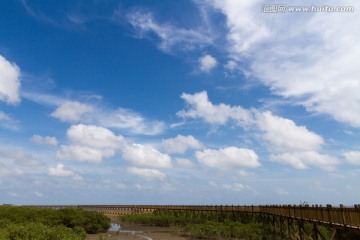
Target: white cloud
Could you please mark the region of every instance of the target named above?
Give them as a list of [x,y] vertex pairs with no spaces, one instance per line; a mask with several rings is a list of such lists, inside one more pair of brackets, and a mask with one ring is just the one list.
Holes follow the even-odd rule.
[[126,16],[130,24],[138,31],[138,35],[142,37],[147,33],[154,33],[161,39],[159,46],[160,49],[166,52],[170,51],[176,47],[178,47],[182,50],[190,50],[201,47],[211,44],[213,40],[210,34],[203,31],[191,29],[180,28],[170,24],[162,24],[155,21],[151,13],[143,11],[133,11]]
[[33,193],[38,197],[43,197],[44,195],[42,192],[36,191]]
[[51,117],[52,116],[64,122],[76,122],[80,121],[85,114],[88,114],[94,111],[93,107],[89,105],[74,101],[66,101],[61,104],[55,111],[51,113]]
[[[164,122],[160,121],[146,119],[145,117],[138,113],[129,109],[122,108],[112,109],[105,106],[99,103],[97,105],[93,103],[83,103],[76,101],[69,101],[56,96],[33,92],[24,92],[22,95],[23,97],[40,104],[47,106],[55,106],[56,108],[50,115],[64,122],[94,124],[108,128],[115,128],[135,134],[152,135],[156,135],[162,133],[166,127]],[[93,95],[89,96],[80,96],[81,99],[89,99],[97,101],[101,100],[102,97],[97,95]]]
[[151,135],[156,135],[162,133],[164,130],[164,123],[160,121],[152,121],[146,119],[138,113],[135,112],[128,109],[120,108],[113,111],[112,110],[105,112],[98,110],[96,116],[94,116],[99,124],[105,127],[115,128],[129,131],[136,134]]
[[56,137],[45,136],[45,137],[38,135],[33,135],[31,139],[31,141],[35,142],[37,144],[44,144],[56,146],[58,143],[57,139],[56,138]]
[[247,188],[247,186],[243,184],[239,183],[236,183],[232,184],[225,184],[222,186],[226,189],[234,191],[242,191]]
[[65,146],[67,145],[61,145],[61,149],[57,151],[57,155],[56,155],[58,159],[66,160],[85,161],[91,162],[94,163],[99,163],[104,159],[102,158],[112,157],[115,155],[115,151],[112,149],[100,149],[92,148],[87,146],[75,145]]
[[4,113],[5,112],[0,111],[0,121],[11,121],[11,117]]
[[310,131],[304,126],[297,126],[292,120],[273,115],[270,111],[262,112],[255,111],[256,121],[256,125],[260,130],[264,132],[262,136],[263,139],[270,144],[269,146],[270,150],[274,152],[289,151],[301,151],[318,150],[324,142],[323,138],[315,133]]
[[178,166],[185,168],[190,168],[194,167],[195,164],[190,160],[185,158],[177,158],[175,159]]
[[217,150],[210,149],[206,149],[202,151],[196,151],[195,155],[199,162],[213,168],[227,169],[237,167],[258,167],[261,165],[258,159],[258,155],[254,151],[250,149],[233,147],[228,147]]
[[39,174],[43,173],[44,169],[44,162],[37,156],[32,153],[22,149],[6,148],[0,148],[0,176],[16,176],[32,174]]
[[217,64],[217,60],[212,56],[207,54],[199,58],[199,66],[201,71],[204,72],[209,73],[212,69],[216,67]]
[[359,165],[360,165],[360,151],[347,151],[349,152],[345,152],[344,155],[346,159],[350,164]]
[[94,148],[105,149],[107,148],[112,149],[117,149],[125,144],[125,139],[121,136],[117,136],[111,131],[109,129],[92,125],[76,124],[78,125],[73,125],[68,129],[67,134],[68,138],[74,143]]
[[329,155],[325,155],[318,152],[321,148],[324,142],[323,138],[315,133],[309,130],[304,126],[298,126],[291,120],[273,115],[270,111],[262,112],[255,111],[256,121],[256,126],[263,132],[261,137],[265,142],[269,151],[271,154],[270,159],[279,163],[292,165],[294,167],[300,169],[305,169],[310,165],[318,167],[328,171],[333,171],[340,162],[334,157]]
[[[333,14],[329,13],[307,14],[294,14],[288,12],[276,15],[261,13],[262,1],[241,1],[229,0],[221,1],[215,0],[204,3],[223,13],[226,18],[228,54],[235,62],[244,63],[245,69],[240,69],[250,72],[252,78],[256,78],[271,89],[273,93],[304,106],[309,111],[330,115],[336,120],[348,124],[353,127],[360,127],[360,85],[360,73],[357,61],[360,57],[360,30],[357,24],[360,20],[360,14],[356,13]],[[349,1],[338,1],[336,5],[349,5]],[[360,7],[358,1],[352,1],[351,5],[356,8]]]
[[180,135],[176,136],[178,137],[162,140],[162,147],[166,153],[179,153],[183,154],[184,153],[189,149],[199,149],[203,147],[202,143],[192,136],[190,135],[186,136]]
[[189,106],[189,109],[180,111],[176,114],[180,117],[185,118],[194,118],[192,119],[200,118],[211,124],[226,124],[229,120],[233,120],[237,123],[242,125],[246,125],[253,120],[250,112],[240,106],[231,107],[231,106],[222,103],[218,105],[214,105],[209,101],[208,96],[206,90],[192,95],[184,93],[181,96],[182,100],[183,98]]
[[156,169],[143,168],[131,167],[126,170],[130,173],[145,179],[148,180],[152,180],[156,179],[163,180],[165,179],[166,175],[160,171]]
[[18,104],[20,101],[20,84],[21,86],[20,79],[20,71],[19,67],[15,64],[8,61],[2,56],[0,54],[0,101],[3,101],[12,104]]
[[315,151],[304,151],[300,152],[287,152],[279,154],[274,154],[270,156],[270,160],[278,162],[282,164],[288,164],[298,169],[304,169],[308,168],[309,165],[316,166],[323,169],[327,171],[332,171],[336,169],[336,167],[339,163],[338,159],[332,156],[324,154],[321,154]]
[[72,170],[65,168],[66,167],[62,164],[60,163],[55,166],[57,167],[51,167],[48,169],[48,173],[50,176],[63,177],[71,177],[75,175],[75,174]]
[[[320,151],[324,142],[323,138],[317,134],[309,130],[304,126],[299,126],[292,120],[280,117],[275,115],[269,111],[262,112],[256,109],[247,110],[239,106],[232,106],[221,103],[217,105],[212,104],[209,100],[206,92],[192,94],[182,94],[181,97],[190,105],[188,109],[177,112],[180,117],[185,118],[202,119],[206,122],[213,125],[225,125],[231,120],[237,125],[243,128],[247,131],[251,131],[255,132],[262,144],[266,146],[272,160],[280,163],[289,164],[299,169],[307,168],[310,165],[319,167],[329,171],[334,169],[339,162],[337,159],[331,156],[321,154]],[[212,165],[216,166],[220,164],[210,158],[204,158],[208,165]]]
[[19,176],[24,174],[24,171],[18,168],[8,167],[0,165],[1,166],[0,171],[0,176]]
[[9,163],[13,163],[18,166],[20,167],[27,166],[29,169],[29,166],[38,166],[40,165],[44,162],[33,155],[33,154],[28,152],[21,149],[0,149],[0,162],[3,161]]
[[0,127],[2,127],[6,129],[14,130],[18,130],[18,121],[17,121],[9,116],[9,115],[1,111],[0,112]]
[[149,145],[145,145],[133,143],[134,144],[129,144],[122,149],[122,155],[124,159],[139,167],[152,168],[169,168],[172,166],[171,159],[167,154],[163,154],[161,153],[153,147]]
[[229,60],[224,66],[225,68],[231,71],[233,71],[237,69],[238,65],[235,61],[231,60]]
[[238,175],[241,177],[247,177],[253,175],[253,173],[246,171],[241,169],[241,170],[238,171]]
[[125,139],[121,136],[117,136],[112,132],[106,128],[90,125],[78,124],[70,127],[67,132],[67,137],[71,140],[72,144],[70,145],[62,145],[60,150],[57,152],[57,156],[59,159],[68,160],[87,161],[95,163],[99,163],[105,158],[113,157],[118,149],[122,148],[125,143]]

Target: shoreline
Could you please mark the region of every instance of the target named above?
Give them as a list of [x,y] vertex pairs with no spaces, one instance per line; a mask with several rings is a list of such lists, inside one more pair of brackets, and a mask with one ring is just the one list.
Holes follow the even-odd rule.
[[111,219],[113,223],[117,223],[120,224],[121,228],[120,232],[111,232],[109,231],[105,233],[95,234],[88,234],[85,240],[97,240],[101,239],[108,240],[151,240],[188,240],[188,238],[179,236],[180,232],[177,229],[173,228],[159,227],[144,225],[122,222],[119,219],[117,215],[106,215]]

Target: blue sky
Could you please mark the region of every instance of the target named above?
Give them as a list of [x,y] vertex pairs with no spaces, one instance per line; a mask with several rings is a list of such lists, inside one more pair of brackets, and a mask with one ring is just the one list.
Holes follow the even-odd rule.
[[[270,1],[101,1],[42,1],[15,0],[0,2],[0,203],[29,204],[295,204],[305,202],[316,204],[356,204],[360,196],[360,75],[359,66],[360,50],[359,1],[307,1],[306,5],[297,1]],[[353,6],[352,12],[290,12],[292,6],[326,6]],[[280,13],[269,13],[264,10],[268,3],[287,7]]]

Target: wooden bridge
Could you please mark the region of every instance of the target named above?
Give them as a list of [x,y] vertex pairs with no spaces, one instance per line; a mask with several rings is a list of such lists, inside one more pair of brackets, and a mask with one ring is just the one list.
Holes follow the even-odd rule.
[[[320,205],[272,205],[250,206],[225,206],[221,205],[213,206],[207,205],[203,206],[195,205],[77,205],[72,207],[78,207],[87,210],[101,212],[107,214],[118,214],[116,215],[151,213],[155,211],[180,212],[188,216],[196,212],[208,212],[219,215],[229,213],[235,215],[240,213],[253,214],[258,214],[262,216],[264,220],[268,222],[273,230],[294,240],[328,240],[341,239],[341,232],[356,232],[360,233],[360,204],[357,204],[352,207],[345,207],[342,205],[335,207],[328,205],[324,206]],[[317,226],[324,226],[333,229],[331,237],[324,237]],[[62,208],[67,206],[40,206],[43,207]]]

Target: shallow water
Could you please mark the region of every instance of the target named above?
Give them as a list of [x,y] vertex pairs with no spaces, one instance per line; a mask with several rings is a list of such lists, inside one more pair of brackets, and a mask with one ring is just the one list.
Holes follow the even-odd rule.
[[111,223],[111,227],[109,229],[110,232],[115,232],[130,233],[132,235],[137,236],[143,238],[147,240],[153,240],[152,238],[145,236],[139,234],[141,234],[144,232],[140,231],[125,230],[121,230],[121,225],[117,223]]
[[111,225],[109,229],[109,231],[113,232],[117,232],[120,231],[121,227],[120,224],[116,223],[111,223]]

